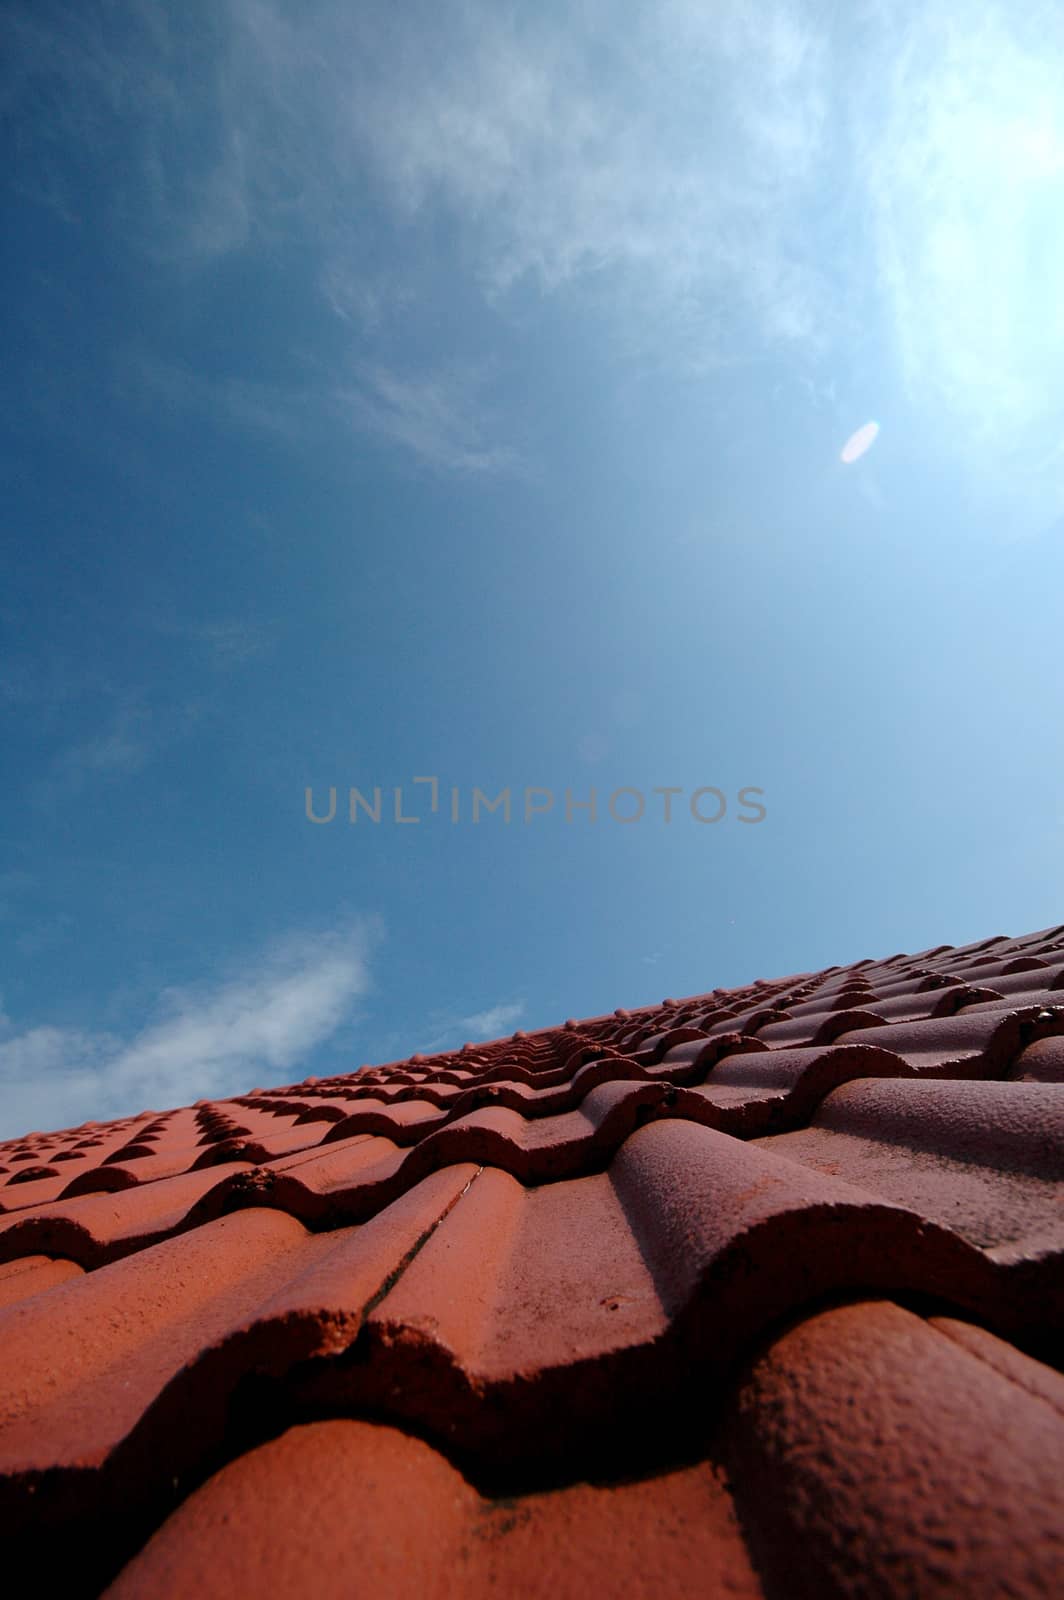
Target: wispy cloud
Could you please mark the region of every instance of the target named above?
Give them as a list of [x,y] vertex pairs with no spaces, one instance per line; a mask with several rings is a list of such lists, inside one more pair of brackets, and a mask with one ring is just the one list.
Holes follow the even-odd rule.
[[161,402],[174,412],[198,411],[229,427],[275,436],[294,448],[317,444],[328,431],[336,437],[357,432],[399,449],[429,468],[464,474],[491,474],[521,470],[521,459],[512,447],[492,443],[493,421],[484,397],[489,377],[483,368],[451,363],[400,371],[386,365],[340,360],[301,387],[273,385],[230,377],[203,377],[186,366],[141,353],[126,353],[116,365],[116,377],[125,392],[139,392],[152,406]]
[[56,760],[54,779],[68,789],[79,789],[94,779],[129,775],[140,770],[147,762],[152,742],[151,715],[145,708],[127,706],[116,712],[104,729],[69,746]]
[[[72,936],[76,926],[74,917],[65,911],[46,917],[35,916],[23,923],[14,939],[14,946],[23,957],[34,959],[46,952],[68,942]],[[0,904],[0,921],[4,915],[4,909]]]
[[484,380],[479,374],[443,370],[427,375],[404,376],[380,366],[363,368],[358,387],[342,392],[338,397],[355,426],[407,450],[426,465],[464,473],[495,473],[517,466],[515,451],[488,443],[489,425],[480,398]]
[[261,1076],[283,1076],[352,1019],[356,1002],[369,990],[369,956],[380,928],[370,918],[325,934],[294,934],[281,940],[218,983],[165,991],[152,1018],[131,1035],[39,1025],[18,1031],[6,1017],[0,1036],[0,1076],[5,1136],[152,1109],[162,1109],[211,1095],[246,1092]]
[[401,311],[413,301],[413,291],[393,274],[386,279],[379,271],[366,269],[361,272],[342,256],[331,256],[322,266],[319,279],[319,289],[333,314],[355,331],[377,331],[388,317]]
[[476,1039],[486,1039],[498,1037],[524,1014],[525,1007],[523,1001],[512,1004],[500,1004],[469,1016],[462,1019],[462,1025],[466,1027]]
[[47,718],[74,702],[95,695],[109,695],[112,691],[111,683],[90,663],[64,660],[56,656],[12,655],[0,659],[0,706],[18,710],[31,708],[38,718]]
[[110,701],[97,727],[61,744],[40,775],[30,779],[28,791],[33,802],[47,810],[94,787],[115,783],[136,775],[161,753],[190,736],[200,724],[203,711],[193,700],[153,706],[136,697],[122,696]]
[[[231,0],[204,23],[150,27],[138,16],[122,38],[59,6],[44,7],[16,30],[14,93],[59,92],[66,143],[114,149],[113,222],[150,253],[195,261],[295,233],[318,241],[317,283],[337,311],[377,319],[388,288],[355,220],[374,199],[391,207],[399,227],[444,215],[458,228],[457,247],[489,296],[528,278],[549,291],[590,277],[599,293],[620,287],[602,274],[629,274],[645,322],[667,311],[709,336],[722,330],[707,297],[726,286],[786,336],[815,332],[816,275],[795,239],[805,183],[814,176],[825,116],[825,32],[813,9],[772,0],[753,19],[744,0],[727,0],[708,15],[692,0],[630,4],[621,15],[600,0],[562,16],[501,10],[481,0],[411,14],[407,28],[385,29],[378,18],[336,3],[310,7],[296,17],[270,0]],[[55,149],[55,128],[26,153],[27,165]]]
[[213,665],[221,669],[243,666],[267,653],[273,645],[273,629],[259,620],[237,617],[218,618],[186,621],[169,618],[157,618],[154,625],[161,634],[189,641]]
[[[555,294],[597,319],[620,357],[692,372],[789,350],[820,376],[829,354],[854,363],[870,348],[891,352],[909,401],[937,426],[940,448],[971,453],[973,438],[1011,466],[1043,462],[1062,434],[1056,382],[1064,347],[1055,265],[1064,245],[1064,114],[1057,88],[1064,65],[1064,12],[1046,0],[1025,9],[996,0],[930,0],[918,8],[866,0],[846,9],[803,0],[635,1],[620,9],[598,0],[562,12],[462,0],[441,9],[417,4],[394,29],[374,11],[329,0],[293,11],[274,0],[238,0],[167,23],[133,7],[124,36],[91,21],[83,9],[44,1],[19,9],[12,37],[9,105],[47,104],[56,114],[20,134],[20,180],[54,194],[59,144],[112,160],[109,226],[143,250],[184,270],[238,250],[297,245],[308,293],[333,310],[350,340],[401,339],[388,305],[413,300],[451,311],[454,274],[480,289],[484,315]],[[394,343],[371,360],[341,341],[332,366],[312,380],[315,399],[242,381],[184,377],[183,403],[215,401],[233,421],[294,437],[318,427],[320,406],[440,469],[484,473],[513,466],[462,379],[462,328],[451,326],[430,361],[399,361]]]
[[292,387],[251,380],[231,375],[203,375],[186,364],[161,358],[145,350],[125,350],[115,358],[114,375],[116,386],[154,408],[161,404],[174,413],[203,412],[223,424],[252,432],[267,434],[293,446],[305,443],[314,436],[315,419],[321,408],[321,398]]
[[525,1006],[523,1001],[498,1003],[478,1012],[462,1016],[444,1012],[436,1012],[429,1022],[430,1034],[419,1047],[422,1052],[430,1052],[456,1046],[466,1042],[489,1040],[505,1036],[524,1015]]
[[220,666],[242,665],[261,656],[270,648],[271,638],[269,629],[263,624],[244,619],[231,618],[208,621],[195,625],[194,635],[206,649],[215,663]]
[[561,18],[531,12],[520,18],[491,6],[464,6],[392,52],[378,43],[373,73],[349,119],[365,162],[408,218],[440,208],[457,220],[475,270],[489,293],[497,294],[527,278],[549,291],[591,280],[600,299],[639,315],[661,338],[663,316],[712,343],[725,334],[712,302],[724,290],[782,337],[816,333],[815,313],[829,307],[802,248],[801,208],[822,146],[828,64],[823,31],[813,14],[779,2],[759,8],[756,20],[740,0],[712,8],[675,3],[628,6],[620,25],[615,9],[593,4]]

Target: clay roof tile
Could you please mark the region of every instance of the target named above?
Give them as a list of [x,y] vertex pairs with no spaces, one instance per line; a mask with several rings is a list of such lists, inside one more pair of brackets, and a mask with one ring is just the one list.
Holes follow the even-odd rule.
[[196,1594],[671,1596],[1044,1596],[1055,1589],[1061,1558],[1064,1393],[1055,1362],[1064,1332],[1064,934],[1060,927],[693,995],[239,1096],[0,1144],[0,1513],[10,1568],[47,1562],[55,1593]]

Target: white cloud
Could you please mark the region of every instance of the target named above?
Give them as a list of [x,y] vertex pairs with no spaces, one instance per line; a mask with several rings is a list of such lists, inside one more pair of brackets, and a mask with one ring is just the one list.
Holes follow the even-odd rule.
[[223,666],[241,665],[260,656],[269,649],[271,638],[265,625],[245,619],[229,618],[209,621],[194,625],[193,634],[206,648],[216,665]]
[[163,635],[187,640],[200,649],[214,666],[221,668],[242,666],[266,653],[273,644],[272,630],[263,623],[252,619],[237,617],[224,617],[199,621],[185,621],[159,616],[152,625]]
[[188,368],[140,353],[126,352],[115,365],[123,391],[134,385],[151,404],[162,402],[175,411],[199,410],[241,430],[271,434],[297,449],[319,441],[325,429],[337,434],[361,432],[407,452],[430,468],[466,474],[487,474],[522,470],[517,451],[491,442],[492,420],[483,396],[489,378],[484,368],[450,363],[401,372],[385,365],[350,361],[320,374],[316,382],[299,389],[224,377],[207,379]]
[[717,322],[705,295],[724,286],[758,307],[779,334],[811,333],[815,273],[790,246],[804,182],[814,172],[824,119],[826,55],[822,26],[806,7],[770,0],[752,17],[743,0],[726,0],[708,16],[693,0],[608,6],[598,0],[560,15],[504,11],[483,1],[415,11],[398,29],[339,3],[303,7],[297,18],[269,0],[231,0],[198,27],[130,27],[120,45],[73,11],[19,25],[11,80],[24,97],[52,90],[60,123],[35,151],[42,176],[59,140],[104,155],[113,150],[114,221],[153,256],[191,263],[294,233],[315,240],[320,252],[316,278],[337,310],[376,319],[388,290],[360,222],[369,201],[384,199],[407,222],[442,214],[459,228],[457,243],[474,274],[492,295],[527,277],[549,290],[591,275],[601,294],[603,272],[631,274],[641,320],[657,321],[664,310],[708,334]]
[[[1025,8],[999,0],[929,0],[918,8],[865,0],[835,9],[807,0],[653,0],[544,10],[461,0],[440,8],[416,4],[392,27],[374,10],[327,0],[293,10],[272,0],[230,0],[210,13],[161,26],[141,7],[120,48],[78,8],[42,9],[13,28],[11,107],[36,96],[56,113],[22,163],[47,196],[57,185],[56,150],[74,144],[111,163],[113,228],[171,264],[210,263],[227,252],[297,243],[308,292],[332,307],[350,339],[402,335],[388,308],[417,298],[451,313],[456,269],[498,311],[510,295],[562,294],[596,317],[627,361],[698,373],[782,349],[853,364],[889,351],[910,403],[933,424],[940,448],[1013,468],[1043,464],[1061,435],[1056,376],[1064,356],[1064,325],[1055,272],[1064,242],[1064,11],[1045,0]],[[208,387],[234,422],[313,438],[322,408],[442,469],[484,473],[513,465],[453,364],[464,359],[462,327],[441,322],[436,352],[412,366],[386,350],[371,364],[341,341],[313,396],[185,375],[185,398],[208,404]]]
[[534,11],[523,18],[487,5],[452,7],[445,18],[389,45],[374,40],[372,68],[334,126],[334,144],[345,137],[406,218],[442,213],[454,220],[474,271],[492,296],[527,278],[549,291],[588,283],[623,318],[614,331],[632,344],[648,326],[655,341],[671,328],[670,359],[692,335],[704,348],[727,342],[714,300],[720,293],[757,314],[756,327],[778,337],[815,337],[831,303],[803,246],[801,209],[822,145],[828,64],[821,26],[812,14],[778,1],[756,11],[736,0],[707,12],[694,4],[591,6],[557,17]]
[[113,715],[104,729],[68,747],[58,759],[56,779],[64,788],[79,789],[93,778],[130,775],[140,770],[147,762],[151,746],[151,716],[144,708],[124,707]]
[[487,443],[488,423],[479,396],[484,379],[476,373],[443,370],[407,377],[379,366],[361,369],[359,387],[342,392],[337,399],[356,427],[402,447],[429,466],[464,473],[494,473],[517,466],[515,452]]
[[162,996],[155,1016],[131,1037],[44,1025],[16,1032],[8,1021],[6,1037],[0,1036],[0,1090],[3,1106],[3,1136],[17,1136],[33,1127],[52,1128],[189,1103],[203,1097],[246,1092],[262,1075],[282,1078],[351,1018],[354,1006],[369,987],[368,959],[380,927],[372,920],[364,920],[328,934],[289,936],[219,983],[169,991]]
[[115,696],[97,728],[92,732],[62,744],[42,775],[30,781],[28,792],[32,802],[46,810],[96,787],[134,777],[164,750],[190,736],[201,722],[202,708],[192,700],[152,708],[131,695]]
[[174,412],[203,411],[230,426],[249,431],[269,434],[292,446],[304,443],[313,436],[315,420],[311,410],[321,410],[313,395],[290,388],[228,376],[205,377],[186,365],[164,360],[143,351],[125,350],[115,358],[115,385],[124,393],[135,393],[154,408],[161,403]]
[[[113,687],[97,666],[83,660],[75,662],[54,655],[26,657],[8,656],[0,661],[0,709],[5,705],[16,708],[31,707],[39,719],[46,721],[58,710],[89,695],[110,695],[114,693]],[[0,620],[14,621],[14,615]]]
[[481,1011],[463,1016],[458,1016],[448,1013],[436,1013],[431,1020],[432,1035],[418,1047],[422,1054],[455,1047],[468,1041],[491,1040],[505,1036],[524,1015],[525,1006],[523,1001],[507,1003],[498,1003]]
[[411,304],[414,297],[410,288],[397,281],[394,273],[387,279],[381,273],[368,270],[358,271],[342,256],[333,256],[322,266],[319,283],[320,291],[334,314],[354,329],[375,330],[380,329],[389,314],[395,314]]
[[511,1004],[499,1004],[461,1019],[461,1026],[467,1029],[475,1038],[484,1040],[498,1037],[520,1019],[525,1009],[523,1002]]
[[[35,916],[23,922],[14,939],[15,948],[25,957],[35,958],[69,940],[76,926],[74,917],[65,911],[47,917]],[[0,921],[4,915],[4,907],[0,902]]]

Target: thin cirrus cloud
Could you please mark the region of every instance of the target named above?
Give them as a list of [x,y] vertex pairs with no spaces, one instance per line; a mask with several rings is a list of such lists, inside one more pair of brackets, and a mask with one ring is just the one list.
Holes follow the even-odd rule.
[[[377,11],[330,2],[293,10],[271,0],[232,0],[204,15],[131,8],[120,41],[65,4],[15,7],[9,104],[46,101],[56,112],[22,151],[22,185],[37,183],[43,204],[61,192],[57,132],[109,161],[111,221],[131,245],[183,271],[238,251],[296,241],[308,294],[383,342],[373,368],[355,371],[345,348],[319,379],[327,404],[351,424],[444,471],[508,470],[512,453],[467,409],[460,383],[441,399],[447,366],[467,359],[462,326],[451,326],[448,356],[413,374],[390,347],[389,299],[451,310],[435,242],[444,234],[466,280],[480,286],[485,318],[520,288],[567,296],[600,320],[617,358],[700,371],[782,345],[811,365],[852,360],[855,347],[877,348],[937,444],[986,470],[1034,466],[1059,479],[1062,424],[1056,397],[1064,339],[1055,268],[1064,248],[1064,12],[1053,2],[1018,8],[1001,0],[935,0],[893,7],[871,0],[840,10],[805,0],[639,3],[516,11],[473,0],[440,9],[415,5],[403,27],[383,28]],[[298,428],[299,407],[231,381],[223,402],[252,426]]]
[[153,1018],[127,1038],[111,1033],[45,1026],[20,1029],[0,1013],[0,1102],[4,1111],[0,1138],[34,1128],[45,1130],[75,1125],[88,1118],[99,1119],[186,1104],[197,1098],[245,1092],[257,1075],[284,1076],[353,1019],[357,1003],[370,989],[370,955],[379,929],[374,919],[362,919],[326,934],[291,934],[218,984],[166,991]]
[[270,630],[263,624],[239,618],[226,618],[190,625],[189,630],[190,637],[202,646],[214,664],[223,667],[243,665],[263,655],[270,648],[272,637]]
[[[619,27],[614,8],[585,7],[580,23],[538,12],[523,19],[489,6],[468,5],[390,47],[325,11],[317,25],[338,49],[322,111],[327,147],[373,181],[400,218],[450,216],[489,302],[527,280],[548,292],[593,290],[619,352],[701,369],[761,345],[787,345],[809,359],[840,356],[870,326],[893,359],[894,373],[939,448],[971,458],[972,444],[994,441],[975,463],[979,471],[1040,464],[1064,432],[1055,396],[1064,338],[1054,265],[1064,249],[1064,112],[1057,89],[1064,66],[1064,12],[1044,4],[1023,13],[996,1],[931,0],[922,7],[857,6],[842,30],[821,5],[793,3],[701,5],[677,0],[662,6],[629,5]],[[360,93],[345,93],[353,68]]]
[[[812,337],[828,315],[809,263],[783,247],[813,168],[823,114],[824,52],[815,31],[777,2],[751,23],[738,0],[716,8],[710,28],[694,4],[630,5],[620,28],[615,11],[594,4],[579,18],[533,14],[521,18],[481,3],[418,14],[404,30],[383,29],[372,16],[337,4],[310,7],[295,20],[268,0],[233,0],[196,28],[130,13],[127,37],[106,41],[64,6],[25,11],[15,32],[16,80],[24,91],[56,90],[68,143],[113,152],[111,209],[130,246],[188,268],[233,251],[294,238],[314,256],[314,289],[341,315],[355,306],[377,323],[384,317],[390,276],[401,304],[433,297],[435,260],[417,247],[419,224],[441,213],[450,221],[462,263],[490,302],[524,280],[555,292],[593,281],[621,342],[649,346],[666,339],[675,358],[696,362],[719,321],[709,300],[724,287],[752,302],[773,334]],[[441,424],[436,413],[439,375],[397,377],[384,387],[373,372],[359,375],[352,418],[431,461],[467,472],[508,464],[506,448]],[[265,426],[298,410],[230,381],[222,400],[237,418]],[[396,228],[395,268],[385,276],[366,259],[365,207],[375,201],[381,227],[390,213]],[[35,146],[39,176],[55,170],[52,126]],[[349,388],[342,371],[322,381]]]
[[125,777],[136,773],[146,765],[159,738],[159,731],[149,710],[140,705],[124,704],[110,713],[100,728],[62,748],[54,758],[50,777],[44,781],[44,789],[53,788],[61,793],[78,792],[94,781]]
[[365,166],[401,216],[410,219],[440,208],[457,221],[472,270],[491,299],[527,279],[550,292],[592,281],[603,304],[618,313],[614,332],[631,341],[638,327],[682,340],[708,339],[714,318],[709,300],[723,291],[754,307],[771,335],[815,335],[815,311],[827,313],[814,269],[782,246],[815,168],[824,112],[824,54],[817,36],[779,4],[763,9],[753,27],[742,4],[715,7],[710,25],[695,5],[629,6],[621,28],[614,12],[592,5],[578,22],[537,13],[520,20],[489,6],[465,7],[447,19],[446,34],[428,27],[393,56],[381,53],[344,127]]
[[214,667],[222,670],[242,667],[266,655],[273,647],[276,637],[276,627],[255,619],[236,616],[210,618],[201,620],[184,620],[158,615],[151,624],[161,635],[185,641],[200,656]]
[[189,738],[200,726],[205,713],[203,706],[190,698],[165,705],[150,705],[135,696],[121,694],[108,696],[110,702],[101,714],[97,727],[59,745],[42,775],[30,781],[26,790],[33,803],[47,813],[84,791],[118,782],[137,774],[164,753]]
[[497,473],[517,468],[520,459],[514,449],[489,443],[489,427],[479,395],[484,382],[479,374],[442,371],[410,377],[377,366],[362,370],[360,386],[337,395],[337,404],[358,428],[407,450],[427,466],[465,474]]
[[524,469],[515,448],[491,442],[491,414],[485,398],[489,375],[483,367],[445,363],[413,370],[378,363],[351,362],[345,367],[323,373],[318,384],[298,388],[234,378],[202,378],[186,364],[167,361],[143,351],[125,351],[115,359],[115,381],[124,391],[131,388],[154,407],[161,403],[172,412],[199,412],[226,426],[279,439],[294,450],[313,448],[329,430],[338,438],[354,430],[407,453],[427,468],[466,475],[513,473]]

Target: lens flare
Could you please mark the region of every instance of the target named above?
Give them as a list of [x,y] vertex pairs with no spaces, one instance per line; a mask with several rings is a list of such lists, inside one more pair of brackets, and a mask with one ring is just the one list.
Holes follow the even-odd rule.
[[843,447],[840,458],[843,463],[850,464],[862,457],[870,448],[874,442],[879,432],[879,424],[874,421],[869,421],[853,433]]

